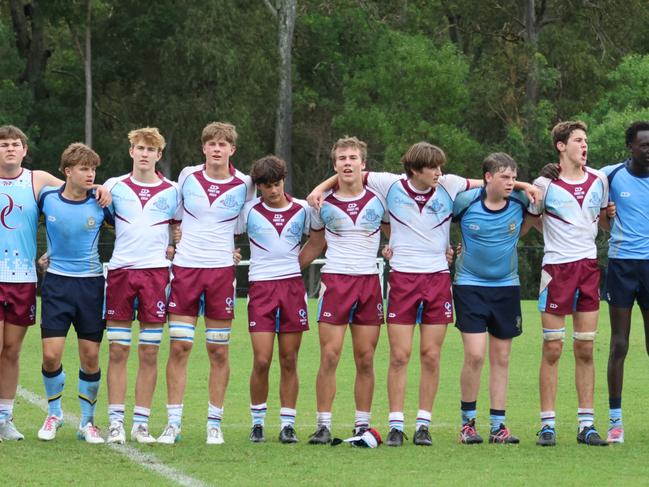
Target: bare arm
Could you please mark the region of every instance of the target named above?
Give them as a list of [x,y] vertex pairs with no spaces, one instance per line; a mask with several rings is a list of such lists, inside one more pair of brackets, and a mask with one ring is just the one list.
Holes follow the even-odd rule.
[[484,181],[480,179],[467,179],[469,183],[469,189],[479,188],[484,186]]
[[310,206],[319,209],[321,208],[324,199],[323,197],[324,193],[334,188],[337,181],[337,175],[333,175],[315,187],[312,191],[307,197],[306,200]]
[[523,223],[521,229],[520,237],[524,236],[528,233],[531,228],[536,228],[540,232],[542,232],[542,216],[537,216],[527,213],[524,218]]
[[302,270],[309,266],[313,261],[321,255],[326,246],[326,242],[324,233],[324,229],[320,231],[311,231],[307,241],[301,249],[299,255],[299,259],[300,269]]
[[612,211],[615,215],[615,203],[609,202],[607,207],[600,210],[599,227],[603,230],[610,232],[611,226],[611,218],[609,217],[609,213],[611,210],[609,207],[613,206]]

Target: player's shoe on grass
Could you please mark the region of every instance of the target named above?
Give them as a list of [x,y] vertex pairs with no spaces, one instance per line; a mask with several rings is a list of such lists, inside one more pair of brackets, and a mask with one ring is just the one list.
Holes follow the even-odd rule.
[[482,437],[478,434],[475,428],[475,420],[471,420],[463,425],[461,429],[459,438],[459,442],[463,444],[479,444],[483,443]]
[[314,445],[329,444],[332,440],[332,436],[330,431],[327,426],[322,425],[318,427],[317,431],[309,438],[308,443]]
[[224,444],[224,438],[220,426],[207,426],[207,436],[206,443],[211,445]]
[[298,443],[296,432],[292,425],[285,425],[281,430],[279,436],[279,441],[284,444]]
[[144,423],[139,423],[141,424],[134,425],[131,431],[131,440],[141,444],[152,444],[156,443],[156,439],[151,435],[148,429],[148,425]]
[[416,430],[413,439],[413,444],[420,446],[432,446],[432,439],[429,430],[428,426],[422,426]]
[[585,444],[591,446],[608,446],[608,442],[604,439],[600,437],[594,426],[588,426],[579,431],[577,438],[577,442],[580,444]]
[[499,428],[495,431],[491,431],[488,440],[490,444],[517,444],[520,442],[519,438],[511,434],[509,430],[505,425],[501,423]]
[[64,423],[62,419],[56,416],[48,416],[45,420],[41,428],[38,432],[37,436],[39,440],[46,441],[50,441],[55,439],[58,430]]
[[607,443],[616,443],[620,444],[624,443],[624,431],[623,427],[619,426],[614,426],[609,429],[607,435]]
[[83,440],[88,443],[93,444],[103,444],[104,440],[101,436],[99,428],[90,422],[88,422],[84,427],[78,430],[77,435],[78,439]]
[[157,438],[157,443],[164,444],[175,444],[181,440],[181,427],[173,424],[167,424],[167,425],[161,435]]
[[403,445],[404,437],[404,433],[400,430],[395,428],[391,428],[389,432],[386,440],[385,445],[391,447],[399,447]]
[[19,441],[24,439],[24,435],[18,431],[14,424],[12,419],[9,420],[0,424],[0,441],[4,440],[13,441]]
[[107,439],[107,443],[120,444],[125,444],[126,440],[126,435],[124,427],[122,421],[113,421],[109,426],[108,430]]
[[251,442],[256,443],[260,443],[265,442],[265,438],[264,429],[262,425],[254,425],[252,428],[249,438]]
[[538,438],[535,445],[546,447],[547,446],[556,446],[556,433],[554,428],[545,424],[537,434]]

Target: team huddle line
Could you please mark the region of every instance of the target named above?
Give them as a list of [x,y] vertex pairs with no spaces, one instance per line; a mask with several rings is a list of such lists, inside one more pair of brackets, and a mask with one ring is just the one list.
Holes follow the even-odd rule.
[[[125,443],[127,370],[136,316],[139,323],[135,397],[130,438],[138,443],[175,444],[181,437],[188,359],[193,347],[198,317],[204,316],[209,369],[206,444],[223,444],[223,406],[229,378],[229,341],[234,313],[235,267],[240,257],[233,237],[247,233],[250,244],[248,324],[254,357],[250,381],[251,442],[264,442],[270,365],[277,336],[280,370],[280,443],[296,443],[295,417],[299,384],[297,360],[303,333],[309,329],[306,294],[301,272],[324,252],[317,317],[321,359],[316,381],[316,428],[308,444],[334,444],[331,410],[336,393],[336,371],[349,324],[355,365],[355,426],[350,443],[375,447],[383,441],[371,422],[375,352],[382,324],[386,323],[390,352],[388,376],[389,423],[385,445],[403,446],[406,378],[415,328],[419,328],[421,372],[413,444],[432,446],[430,427],[439,380],[440,357],[448,325],[454,321],[462,336],[464,359],[461,374],[460,443],[473,444],[484,442],[475,425],[481,373],[488,349],[490,364],[489,443],[519,444],[506,425],[508,369],[513,339],[522,333],[517,243],[532,227],[543,234],[544,250],[538,306],[542,323],[542,357],[540,367],[540,428],[536,445],[555,446],[555,406],[559,363],[566,335],[565,316],[572,315],[577,397],[577,443],[600,446],[624,442],[621,402],[623,375],[633,304],[639,302],[647,331],[649,321],[649,217],[641,202],[649,193],[649,122],[634,122],[626,131],[629,159],[597,170],[587,166],[588,140],[584,122],[557,123],[551,133],[559,164],[547,165],[533,184],[517,181],[517,163],[506,153],[492,153],[482,163],[482,181],[441,172],[447,158],[441,148],[426,142],[414,143],[402,157],[404,174],[365,172],[368,145],[354,137],[340,138],[330,150],[335,175],[316,187],[305,202],[285,193],[286,164],[274,155],[256,160],[247,176],[230,163],[238,142],[235,126],[215,121],[204,128],[201,139],[205,163],[184,168],[174,183],[155,170],[166,143],[157,128],[142,128],[129,132],[132,172],[97,185],[94,178],[101,158],[85,144],[73,143],[62,153],[60,167],[64,181],[45,172],[21,167],[28,148],[26,135],[14,126],[0,127],[0,232],[3,254],[0,258],[0,440],[23,440],[14,422],[13,406],[18,382],[20,348],[28,328],[36,322],[36,233],[41,214],[47,236],[47,253],[37,261],[46,270],[41,289],[42,375],[49,411],[37,437],[51,442],[63,424],[62,399],[65,381],[62,358],[67,332],[74,325],[79,345],[78,397],[82,413],[77,436],[89,443]],[[610,232],[606,289],[612,328],[608,373],[610,410],[607,437],[601,437],[594,425],[594,378],[593,347],[598,323],[600,275],[595,242],[599,227]],[[158,368],[158,351],[167,322],[171,348],[166,366],[168,424],[156,439],[148,427]],[[109,428],[105,439],[94,420],[100,382],[99,349],[105,332],[109,345],[107,382]],[[115,244],[105,280],[98,252],[98,235],[104,223],[115,228]],[[382,253],[391,266],[385,314],[376,260],[382,231],[390,241]],[[452,283],[449,268],[454,255],[448,246],[451,221],[458,224],[462,235]]]

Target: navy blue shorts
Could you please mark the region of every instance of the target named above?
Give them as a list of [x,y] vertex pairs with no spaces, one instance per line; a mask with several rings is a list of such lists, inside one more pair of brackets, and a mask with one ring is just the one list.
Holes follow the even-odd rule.
[[510,339],[522,334],[522,316],[520,304],[520,286],[489,287],[485,286],[456,285],[452,287],[456,316],[456,326],[462,333],[481,333],[488,332],[495,337],[501,339]]
[[611,306],[622,308],[632,308],[636,299],[641,309],[645,310],[649,309],[649,260],[623,259],[609,259],[607,270],[606,286],[607,300]]
[[72,323],[79,338],[85,339],[97,342],[101,341],[105,324],[103,317],[104,277],[71,277],[54,274],[47,272],[44,277],[41,290],[41,334],[42,338],[66,336]]

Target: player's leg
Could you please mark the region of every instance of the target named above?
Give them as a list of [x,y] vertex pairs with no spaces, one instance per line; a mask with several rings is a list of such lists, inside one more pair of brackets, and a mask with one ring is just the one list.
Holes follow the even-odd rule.
[[187,376],[187,367],[190,354],[193,347],[197,316],[190,316],[169,314],[169,323],[170,349],[166,369],[167,397],[168,425],[174,425],[180,428],[182,419],[183,399],[186,386]]
[[250,377],[250,409],[252,424],[252,428],[250,438],[251,442],[265,442],[264,430],[265,420],[267,409],[268,385],[268,374],[272,361],[275,336],[275,332],[252,332],[250,334],[253,351],[253,365]]
[[609,303],[609,314],[611,329],[609,356],[607,370],[607,377],[609,397],[609,425],[607,439],[610,443],[624,443],[624,433],[622,417],[622,396],[624,372],[624,365],[629,346],[629,341],[631,322],[632,308],[618,308]]
[[464,353],[464,357],[460,380],[461,390],[461,415],[462,427],[460,433],[460,442],[466,444],[475,444],[482,443],[482,439],[475,429],[475,422],[477,414],[477,401],[480,385],[481,374],[485,359],[487,340],[487,331],[483,332],[463,332],[462,337]]
[[106,334],[109,345],[107,373],[107,388],[109,425],[108,442],[122,444],[126,441],[126,434],[124,428],[126,389],[127,391],[127,367],[132,341],[132,321],[126,321],[108,320],[106,326]]
[[563,348],[565,336],[565,317],[548,313],[542,313],[541,319],[543,332],[542,354],[539,375],[539,384],[541,415],[541,421],[540,442],[544,434],[544,430],[549,429],[546,433],[551,433],[552,438],[547,440],[548,446],[555,445],[555,406],[558,376],[558,367]]
[[351,326],[352,343],[356,372],[354,392],[356,408],[355,429],[356,433],[370,426],[372,404],[375,381],[374,368],[373,364],[374,360],[374,355],[380,333],[380,326],[368,325],[359,325],[355,324]]
[[80,363],[79,375],[78,394],[81,412],[81,417],[79,427],[78,437],[92,444],[99,444],[104,443],[99,430],[96,426],[95,419],[96,406],[101,377],[101,372],[99,364],[99,354],[100,346],[104,331],[92,333],[79,333],[78,347]]
[[386,440],[386,446],[401,446],[403,442],[404,420],[404,407],[408,365],[410,359],[415,325],[409,325],[388,323],[387,327],[390,349],[388,376],[389,423],[390,431]]
[[309,440],[310,444],[325,444],[331,441],[332,404],[336,394],[336,371],[340,358],[347,325],[343,325],[320,322],[318,327],[320,350],[320,362],[316,380],[317,422],[317,430]]
[[[40,440],[47,441],[53,440],[56,436],[58,430],[63,424],[63,414],[61,405],[65,382],[65,373],[63,369],[61,361],[65,344],[67,329],[60,330],[41,328],[42,344],[42,374],[45,391],[48,402],[48,409],[47,416],[37,435]],[[44,311],[48,305],[44,304]]]
[[490,366],[489,379],[490,401],[490,432],[489,443],[503,443],[514,444],[519,443],[519,439],[510,434],[509,430],[505,425],[506,415],[509,361],[511,353],[512,342],[512,338],[502,339],[490,334],[489,339],[489,360]]
[[280,369],[280,416],[281,428],[279,438],[280,442],[285,443],[294,443],[298,441],[294,426],[295,426],[296,408],[299,386],[298,370],[297,366],[299,349],[301,344],[302,336],[302,332],[280,332],[278,335],[278,346]]
[[221,424],[223,416],[223,408],[225,395],[229,380],[230,373],[229,356],[229,345],[231,325],[231,321],[206,318],[206,345],[210,368],[208,382],[209,398],[207,427],[209,444],[219,444],[223,442],[223,438],[221,430]]

